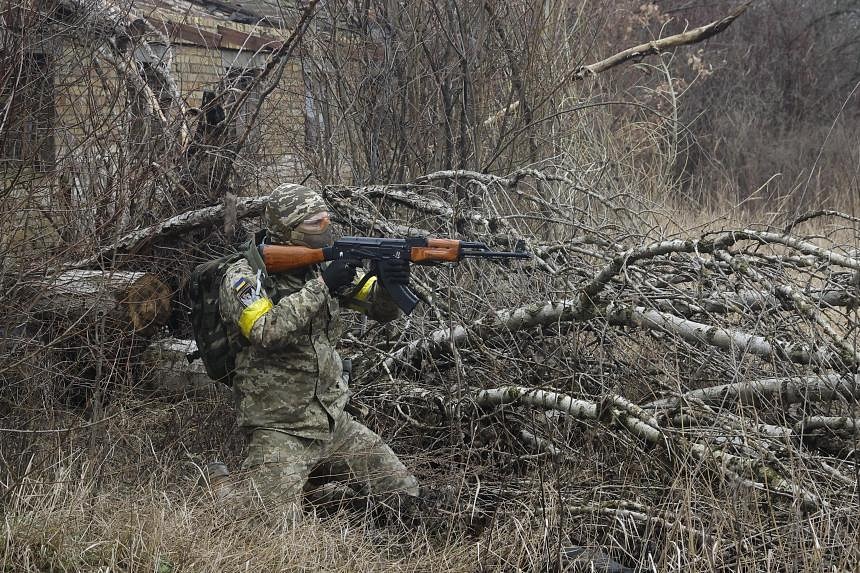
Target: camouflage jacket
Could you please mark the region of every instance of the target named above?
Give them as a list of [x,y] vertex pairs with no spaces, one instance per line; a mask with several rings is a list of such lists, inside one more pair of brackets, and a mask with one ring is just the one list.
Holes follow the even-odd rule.
[[[247,260],[241,259],[228,268],[220,288],[220,311],[225,323],[239,326],[245,310],[261,298],[268,298],[273,305],[253,323],[245,340],[250,343],[238,353],[233,381],[238,408],[238,424],[245,429],[268,428],[281,430],[296,436],[315,439],[330,439],[335,420],[341,415],[348,400],[348,389],[342,374],[342,361],[334,347],[342,334],[339,300],[331,296],[326,286],[320,280],[317,268],[300,273],[282,273],[270,276],[270,289],[257,288],[258,278]],[[364,306],[369,317],[381,321],[388,321],[399,316],[399,310],[383,289],[374,284]]]

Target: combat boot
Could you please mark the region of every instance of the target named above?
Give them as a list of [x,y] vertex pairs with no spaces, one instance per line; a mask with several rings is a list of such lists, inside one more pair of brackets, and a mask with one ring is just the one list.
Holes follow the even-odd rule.
[[203,474],[201,478],[202,485],[208,488],[211,494],[216,501],[222,501],[232,496],[233,492],[233,488],[230,477],[230,473],[226,465],[218,460],[207,464],[203,469]]

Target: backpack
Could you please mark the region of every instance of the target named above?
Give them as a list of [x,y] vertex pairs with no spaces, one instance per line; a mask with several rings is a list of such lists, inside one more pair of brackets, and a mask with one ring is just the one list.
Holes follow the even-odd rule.
[[201,357],[209,378],[231,386],[236,356],[247,343],[235,325],[225,324],[221,317],[219,299],[221,283],[229,266],[243,258],[247,259],[254,271],[261,271],[261,278],[266,286],[269,281],[265,271],[265,266],[254,241],[250,241],[245,247],[243,252],[234,253],[197,265],[192,273],[190,284],[191,320],[194,337],[197,344],[197,350],[187,356],[189,362]]

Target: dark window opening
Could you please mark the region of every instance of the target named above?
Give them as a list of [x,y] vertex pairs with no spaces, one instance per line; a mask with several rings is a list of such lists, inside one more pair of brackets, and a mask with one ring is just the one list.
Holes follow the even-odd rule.
[[[261,103],[261,93],[259,84],[251,88],[253,83],[259,75],[261,70],[254,68],[227,68],[222,84],[221,89],[225,94],[223,106],[228,116],[236,105],[240,106],[231,125],[227,126],[229,141],[236,142],[248,135],[245,141],[244,150],[253,152],[257,147],[260,137],[259,121],[253,123],[253,117]],[[243,94],[250,88],[251,90],[247,97],[242,101]]]
[[0,60],[8,62],[17,60],[8,73],[1,76],[0,93],[0,110],[3,120],[0,124],[0,160],[9,163],[13,162],[29,165],[39,171],[47,171],[53,168],[55,161],[54,128],[56,114],[54,100],[54,83],[49,56],[41,53],[26,53],[22,59],[12,58],[5,54],[0,54]]

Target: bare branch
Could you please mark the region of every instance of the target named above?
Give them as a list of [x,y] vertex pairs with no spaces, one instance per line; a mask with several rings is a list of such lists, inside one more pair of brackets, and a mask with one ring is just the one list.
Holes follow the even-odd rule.
[[729,16],[706,25],[678,34],[629,48],[596,63],[584,66],[576,70],[572,78],[579,80],[601,73],[628,61],[640,59],[646,56],[658,54],[677,47],[701,42],[720,33],[730,26],[738,17],[746,11],[750,4],[749,2],[738,8]]
[[860,400],[860,377],[853,375],[843,375],[834,373],[816,375],[775,378],[738,382],[692,390],[679,397],[666,398],[652,402],[649,407],[674,409],[685,401],[695,401],[718,407],[730,407],[738,402],[746,404],[756,404],[766,400],[777,400],[783,404],[814,402],[825,402],[837,400]]
[[[135,253],[156,239],[162,239],[220,223],[224,219],[225,209],[224,205],[217,205],[180,214],[154,225],[130,232],[111,245],[102,248],[94,255],[68,264],[66,268],[82,268],[94,265],[99,265],[117,255]],[[267,196],[262,197],[242,198],[236,202],[236,213],[239,218],[259,215],[263,210],[266,202]]]

